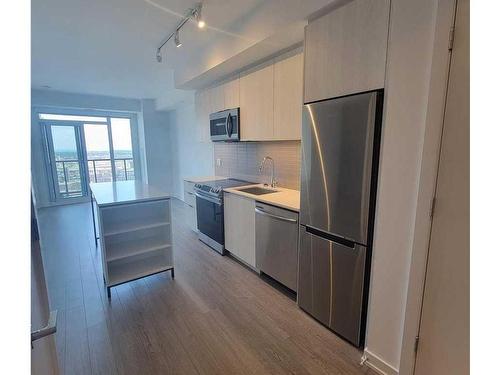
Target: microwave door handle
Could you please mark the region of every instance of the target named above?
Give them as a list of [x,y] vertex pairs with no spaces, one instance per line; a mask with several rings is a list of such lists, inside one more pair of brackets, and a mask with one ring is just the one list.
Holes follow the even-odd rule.
[[230,138],[231,136],[229,128],[230,114],[229,112],[226,118],[226,122],[225,124],[227,137]]
[[227,121],[228,123],[228,137],[230,138],[232,137],[233,127],[233,120],[231,115],[229,113]]

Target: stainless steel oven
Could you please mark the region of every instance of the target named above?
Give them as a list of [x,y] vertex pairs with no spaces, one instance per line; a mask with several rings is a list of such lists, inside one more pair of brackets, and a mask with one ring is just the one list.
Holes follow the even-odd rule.
[[206,194],[199,190],[195,190],[196,202],[197,223],[199,232],[199,239],[223,255],[224,252],[224,220],[223,199],[212,195]]
[[200,240],[224,256],[224,219],[223,196],[223,191],[225,188],[249,185],[251,185],[251,182],[234,179],[224,179],[220,180],[208,181],[195,184],[194,190],[196,198],[196,207],[197,217],[198,235]]
[[209,118],[210,120],[210,133],[212,141],[239,141],[240,137],[239,133],[240,127],[240,108],[235,108],[233,109],[229,109],[210,114]]

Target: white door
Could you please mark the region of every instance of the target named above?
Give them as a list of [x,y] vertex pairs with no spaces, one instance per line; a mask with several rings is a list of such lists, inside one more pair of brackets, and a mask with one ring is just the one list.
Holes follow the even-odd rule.
[[[31,244],[31,323],[32,331],[36,331],[47,326],[50,317],[49,308],[49,304],[46,285],[43,265],[40,248],[40,243],[38,233],[38,227],[35,212],[32,201],[31,212],[32,221]],[[32,341],[31,358],[31,374],[40,374],[46,375],[59,374],[56,349],[55,350],[54,336],[51,334]]]
[[52,180],[53,191],[55,200],[68,199],[82,197],[87,195],[87,186],[85,169],[84,154],[81,142],[81,128],[80,124],[64,123],[61,122],[57,124],[51,122],[44,125],[44,136],[46,140],[46,144],[48,167]]
[[458,0],[455,24],[455,37],[451,60],[447,98],[436,191],[436,202],[431,234],[419,336],[419,344],[416,359],[415,375],[451,374],[456,375],[469,374],[470,361],[469,356],[469,240],[470,236],[469,229],[469,101],[469,0]]

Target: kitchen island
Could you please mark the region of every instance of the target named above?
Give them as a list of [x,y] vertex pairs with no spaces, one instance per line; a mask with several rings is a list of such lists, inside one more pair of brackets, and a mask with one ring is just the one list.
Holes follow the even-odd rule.
[[[94,234],[100,245],[102,261],[104,282],[107,289],[108,298],[112,297],[109,288],[137,279],[170,270],[172,278],[174,277],[170,195],[160,188],[137,181],[121,181],[117,182],[90,183],[92,212],[94,221]],[[97,228],[100,235],[97,237]]]

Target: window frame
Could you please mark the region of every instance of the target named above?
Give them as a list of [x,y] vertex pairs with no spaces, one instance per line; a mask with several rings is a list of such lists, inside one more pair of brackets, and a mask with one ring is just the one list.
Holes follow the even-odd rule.
[[[134,167],[134,180],[142,180],[140,145],[138,121],[138,115],[134,112],[122,112],[88,109],[77,109],[39,106],[33,109],[41,132],[42,148],[45,160],[45,172],[49,186],[50,198],[52,202],[60,202],[75,203],[88,200],[88,187],[91,182],[89,178],[88,163],[84,132],[84,124],[95,124],[107,126],[111,168],[113,181],[116,181],[116,168],[113,144],[111,118],[124,118],[129,120],[131,137],[132,152],[132,156]],[[55,184],[52,168],[51,151],[46,147],[50,147],[50,137],[47,136],[47,129],[46,125],[62,125],[73,126],[77,128],[79,140],[77,143],[82,153],[84,167],[83,174],[84,185],[82,189],[82,196],[78,197],[61,197]],[[39,115],[44,113],[58,115],[67,115],[101,117],[106,118],[106,122],[91,121],[51,120],[41,119]]]

